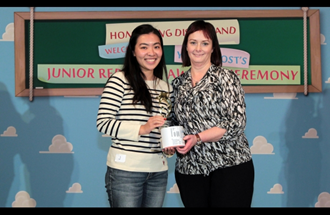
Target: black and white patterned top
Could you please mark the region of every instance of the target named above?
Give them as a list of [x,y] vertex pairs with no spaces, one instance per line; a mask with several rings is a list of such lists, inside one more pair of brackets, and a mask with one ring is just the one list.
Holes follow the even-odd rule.
[[211,65],[205,76],[199,81],[195,87],[192,86],[191,73],[190,69],[172,81],[175,101],[174,102],[174,123],[184,127],[185,135],[198,133],[216,126],[228,130],[218,142],[204,142],[200,145],[195,145],[188,153],[184,155],[177,153],[176,170],[181,173],[193,175],[198,174],[209,175],[209,173],[217,169],[237,165],[248,161],[252,158],[248,142],[244,132],[246,124],[246,120],[244,92],[238,77],[233,71],[224,68]]

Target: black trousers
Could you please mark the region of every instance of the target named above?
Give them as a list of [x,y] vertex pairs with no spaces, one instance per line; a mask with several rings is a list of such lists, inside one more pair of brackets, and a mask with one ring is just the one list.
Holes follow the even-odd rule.
[[208,176],[198,175],[186,175],[175,171],[175,177],[180,193],[181,199],[185,207],[251,207],[254,187],[254,166],[252,160],[236,166],[224,168],[220,168],[212,172]]

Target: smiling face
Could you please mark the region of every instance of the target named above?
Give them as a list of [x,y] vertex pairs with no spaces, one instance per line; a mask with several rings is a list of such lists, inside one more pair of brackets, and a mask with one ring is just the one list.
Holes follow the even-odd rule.
[[153,74],[153,71],[159,63],[161,59],[163,52],[161,47],[161,43],[159,37],[153,33],[148,33],[150,34],[144,34],[138,37],[137,42],[135,46],[135,51],[134,49],[133,54],[136,58],[139,64],[142,71],[146,76],[146,77],[150,77],[151,74]]
[[187,52],[191,62],[191,64],[198,65],[210,64],[211,62],[211,55],[213,51],[212,44],[212,40],[208,38],[204,35],[203,31],[200,30],[193,33],[189,35],[187,43]]

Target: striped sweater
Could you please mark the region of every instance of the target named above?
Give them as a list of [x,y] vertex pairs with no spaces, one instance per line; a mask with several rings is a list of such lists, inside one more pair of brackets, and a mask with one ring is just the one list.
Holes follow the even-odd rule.
[[[117,72],[111,76],[106,84],[101,97],[99,107],[97,118],[97,129],[104,134],[111,136],[112,142],[107,158],[107,165],[113,168],[129,171],[148,172],[155,172],[164,171],[168,169],[166,157],[162,153],[160,145],[160,133],[158,129],[154,129],[150,134],[144,135],[138,135],[140,126],[146,123],[150,117],[159,113],[159,106],[158,95],[162,92],[168,92],[168,87],[165,81],[158,79],[155,86],[154,81],[146,81],[151,94],[153,103],[152,108],[152,114],[148,113],[140,102],[133,106],[133,99],[134,95],[123,72]],[[169,85],[172,97],[172,87]]]

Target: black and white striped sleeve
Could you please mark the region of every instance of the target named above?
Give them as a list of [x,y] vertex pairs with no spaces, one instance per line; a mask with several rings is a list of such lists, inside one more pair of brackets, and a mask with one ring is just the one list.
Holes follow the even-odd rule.
[[139,137],[138,132],[139,134],[140,124],[127,121],[118,120],[116,116],[117,116],[119,110],[120,110],[125,93],[125,90],[128,86],[126,82],[119,76],[113,75],[108,81],[103,91],[100,102],[98,111],[97,120],[97,129],[101,132],[109,135],[112,137],[123,139],[132,140],[136,141]]

